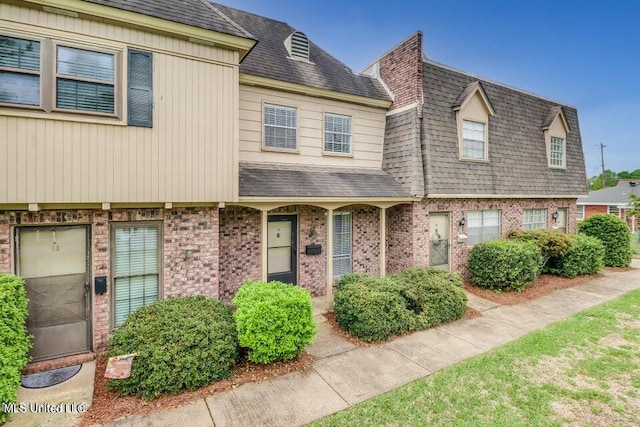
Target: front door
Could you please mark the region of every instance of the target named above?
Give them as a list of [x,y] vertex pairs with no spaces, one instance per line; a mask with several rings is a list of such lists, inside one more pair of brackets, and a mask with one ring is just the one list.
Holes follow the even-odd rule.
[[286,283],[297,284],[297,217],[294,215],[273,215],[268,217],[267,254],[267,266],[268,264],[267,277],[267,281],[280,281]]
[[557,209],[558,216],[556,225],[558,230],[565,233],[567,232],[567,208]]
[[30,355],[34,361],[43,360],[85,352],[90,349],[90,304],[88,235],[89,231],[87,226],[71,226],[67,227],[21,227],[16,229],[17,261],[17,271],[25,280],[28,302],[27,330],[34,337]]
[[449,213],[429,213],[430,221],[429,225],[430,233],[430,266],[446,269],[449,270],[449,245],[450,241],[449,222]]

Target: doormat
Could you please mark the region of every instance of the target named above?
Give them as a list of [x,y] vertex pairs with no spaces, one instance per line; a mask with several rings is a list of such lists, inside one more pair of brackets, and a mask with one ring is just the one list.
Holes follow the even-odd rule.
[[59,384],[75,376],[80,370],[82,365],[74,365],[74,366],[55,369],[48,371],[27,375],[22,377],[21,384],[23,387],[33,389],[49,387]]

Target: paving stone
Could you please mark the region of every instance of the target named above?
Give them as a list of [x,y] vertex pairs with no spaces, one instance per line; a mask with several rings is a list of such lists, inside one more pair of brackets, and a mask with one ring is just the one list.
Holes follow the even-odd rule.
[[324,321],[316,321],[318,332],[312,344],[308,347],[305,350],[319,359],[338,354],[356,348],[356,346],[347,341],[334,332],[328,322]]
[[174,408],[156,411],[146,416],[136,416],[125,418],[115,420],[107,425],[107,427],[171,427],[178,426],[201,427],[215,427],[206,404],[202,398],[194,403]]
[[468,296],[468,301],[467,305],[472,308],[481,312],[492,309],[496,307],[500,306],[500,304],[477,296],[471,293],[466,292],[467,298]]
[[441,330],[485,350],[491,349],[505,343],[513,340],[527,333],[527,330],[517,326],[510,322],[484,316],[470,319],[462,322],[456,322],[438,327]]

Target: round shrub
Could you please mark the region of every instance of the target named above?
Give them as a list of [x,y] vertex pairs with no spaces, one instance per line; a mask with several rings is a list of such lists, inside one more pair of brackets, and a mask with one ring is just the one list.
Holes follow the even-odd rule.
[[110,380],[109,386],[122,394],[135,394],[150,400],[162,394],[179,392],[184,389],[193,390],[230,376],[236,360],[238,352],[236,329],[231,312],[221,301],[206,298],[202,296],[189,296],[159,301],[139,309],[129,316],[123,326],[116,330],[109,341],[111,348],[109,356],[129,354],[134,352],[138,354],[133,360],[130,378]]
[[395,277],[402,285],[401,296],[405,299],[408,309],[413,312],[414,316],[411,327],[415,329],[425,329],[439,324],[453,321],[462,317],[466,309],[467,297],[462,287],[462,281],[459,275],[448,271],[429,268],[415,268],[405,272]]
[[475,284],[482,287],[499,290],[514,290],[519,291],[525,288],[538,277],[542,263],[542,255],[540,250],[534,243],[523,241],[501,239],[477,244],[470,251],[468,263],[471,281]]
[[369,278],[351,282],[340,287],[334,296],[334,311],[337,322],[342,329],[365,341],[375,341],[388,339],[390,336],[403,333],[409,329],[411,321],[411,313],[406,307],[405,302],[398,292],[399,286],[388,279]]
[[[570,249],[575,242],[575,238],[571,235],[556,230],[542,229],[537,230],[514,230],[509,233],[507,237],[512,240],[527,241],[534,243],[541,251],[543,258],[543,263],[545,266],[549,259],[563,257]],[[546,268],[543,268],[543,272],[546,272]]]
[[579,223],[579,232],[591,236],[595,237],[601,240],[605,248],[604,265],[618,267],[627,267],[631,264],[632,254],[630,244],[631,234],[626,222],[616,216],[610,215],[593,215],[585,219]]
[[597,238],[581,234],[575,235],[575,242],[564,256],[550,259],[547,266],[550,273],[572,278],[578,275],[589,274],[594,274],[601,270],[604,265],[604,258],[605,250],[601,241]]
[[246,280],[231,302],[238,308],[233,315],[236,321],[239,341],[241,346],[249,349],[248,356],[249,360],[258,363],[268,363],[278,360],[291,360],[301,353],[304,348],[311,343],[316,333],[316,327],[313,317],[313,306],[309,291],[303,289],[296,286],[275,281],[267,283]]

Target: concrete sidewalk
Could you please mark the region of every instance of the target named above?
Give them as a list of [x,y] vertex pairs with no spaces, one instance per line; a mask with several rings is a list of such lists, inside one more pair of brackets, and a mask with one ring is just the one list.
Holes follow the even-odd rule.
[[259,383],[246,384],[236,389],[214,395],[181,407],[156,411],[145,417],[139,416],[119,418],[106,426],[173,426],[177,425],[204,426],[287,426],[302,425],[333,413],[513,340],[583,310],[612,299],[640,287],[640,260],[634,260],[632,265],[636,270],[625,272],[605,272],[604,277],[573,288],[560,290],[525,304],[514,306],[503,306],[469,294],[469,306],[482,312],[482,317],[463,320],[398,338],[386,343],[369,347],[357,347],[334,333],[322,315],[324,311],[321,300],[315,301],[314,317],[318,325],[318,334],[313,344],[306,349],[317,358],[312,368],[304,372],[296,372]]
[[[515,306],[502,306],[469,294],[469,306],[482,312],[484,316],[456,322],[395,339],[377,346],[359,348],[337,336],[326,322],[319,306],[314,313],[318,324],[318,335],[314,343],[306,350],[318,358],[310,371],[293,373],[261,383],[248,384],[233,390],[214,395],[185,407],[159,411],[147,417],[133,417],[116,420],[108,426],[169,426],[185,424],[196,426],[287,426],[302,425],[338,411],[478,354],[496,347],[583,310],[612,299],[640,287],[640,270],[625,272],[606,272],[604,277],[574,288],[557,291],[531,302]],[[640,269],[640,260],[634,260],[632,266]]]

